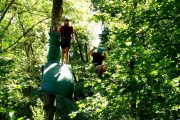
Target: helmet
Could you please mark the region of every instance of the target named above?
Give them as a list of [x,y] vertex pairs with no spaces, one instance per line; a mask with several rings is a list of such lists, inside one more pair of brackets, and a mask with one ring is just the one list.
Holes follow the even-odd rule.
[[70,21],[70,17],[66,16],[65,15],[64,20],[66,20]]
[[104,50],[104,48],[100,47],[96,49],[98,50],[97,51],[100,53],[102,53]]

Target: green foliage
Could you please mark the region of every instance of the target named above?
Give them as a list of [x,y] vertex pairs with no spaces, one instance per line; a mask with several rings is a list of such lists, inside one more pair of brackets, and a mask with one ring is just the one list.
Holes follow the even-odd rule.
[[[158,119],[171,120],[180,119],[179,110],[180,109],[179,96],[180,66],[179,68],[180,56],[179,47],[180,43],[179,37],[180,35],[179,13],[180,5],[179,0],[94,0],[90,1],[78,0],[66,0],[63,5],[64,11],[63,16],[70,15],[76,34],[76,39],[70,50],[70,61],[75,72],[76,83],[75,92],[75,102],[76,109],[69,115],[71,119],[84,120],[84,119],[95,120],[139,120],[137,119],[146,120]],[[0,7],[0,70],[0,115],[5,119],[16,120],[28,119],[41,120],[43,117],[42,101],[38,98],[36,91],[39,86],[41,79],[41,65],[45,64],[48,50],[48,34],[50,26],[50,21],[52,1],[35,0],[21,1],[23,0],[10,1],[0,0]],[[98,78],[91,64],[91,60],[87,53],[91,45],[91,40],[98,37],[93,28],[102,23],[101,46],[106,48],[108,55],[104,63],[108,68],[103,79]]]
[[[178,109],[174,110],[174,106],[179,106],[178,99],[178,90],[179,82],[173,85],[169,83],[179,78],[179,57],[177,57],[179,54],[178,47],[179,41],[177,35],[178,28],[177,27],[179,23],[175,21],[177,20],[179,13],[175,12],[179,6],[177,5],[177,1],[165,1],[161,2],[149,1],[135,1],[121,1],[118,3],[110,1],[93,1],[96,6],[94,7],[98,10],[95,16],[97,20],[102,20],[106,28],[101,36],[104,43],[102,44],[106,45],[109,51],[109,61],[111,64],[109,71],[109,73],[112,68],[112,77],[119,82],[115,88],[111,87],[113,93],[109,93],[111,97],[109,97],[108,101],[112,101],[114,102],[109,102],[110,106],[105,109],[107,113],[113,113],[110,119],[114,119],[121,118],[125,115],[126,116],[130,116],[136,119],[155,119],[153,118],[161,119],[175,119],[179,118]],[[107,6],[119,6],[121,11],[116,11],[116,7],[113,8],[114,10],[109,10]],[[110,30],[107,33],[107,27]],[[116,12],[115,16],[112,11]],[[122,114],[116,114],[116,112],[120,113]]]
[[38,98],[36,104],[38,105],[34,106],[31,106],[31,107],[33,114],[33,119],[36,120],[43,120],[44,113],[43,115],[44,111],[43,113],[43,105],[42,101]]
[[53,3],[49,1],[44,2],[42,1],[33,1],[35,0],[27,1],[11,1],[1,1],[0,12],[5,15],[0,17],[1,18],[0,25],[0,59],[1,66],[0,69],[0,76],[1,80],[0,85],[1,92],[0,93],[0,116],[4,119],[14,120],[17,119],[19,120],[24,119],[33,119],[34,109],[31,110],[30,106],[35,109],[37,96],[36,90],[39,86],[40,81],[41,77],[40,75],[41,67],[42,63],[46,60],[41,58],[46,54],[44,51],[47,40],[47,31],[49,30],[47,24],[49,24],[48,18],[51,12],[51,6],[48,5]]

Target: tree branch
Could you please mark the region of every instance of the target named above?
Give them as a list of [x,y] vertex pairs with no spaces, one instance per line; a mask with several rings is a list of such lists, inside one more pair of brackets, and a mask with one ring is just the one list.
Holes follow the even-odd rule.
[[[3,38],[5,34],[6,30],[8,30],[9,26],[10,26],[12,21],[15,16],[15,13],[10,19],[8,23],[4,29],[2,33],[1,31],[0,38],[0,44],[1,42],[1,41]],[[28,11],[21,11],[17,13],[18,15],[23,13],[26,12],[30,12]]]
[[6,8],[2,14],[2,16],[0,18],[0,24],[1,22],[5,16],[6,13],[10,7],[15,1],[16,0],[11,0],[11,1]]
[[28,30],[24,32],[14,43],[10,45],[6,48],[0,51],[0,54],[6,52],[10,49],[14,47],[17,43],[19,43],[20,40],[25,36],[38,24],[50,18],[46,18],[44,19],[43,19],[32,26],[31,28],[27,29]]
[[[6,31],[9,27],[10,26],[13,19],[15,15],[13,15],[9,21],[7,25],[4,29],[1,35],[0,36],[0,40],[3,38]],[[1,40],[0,42],[1,44]]]

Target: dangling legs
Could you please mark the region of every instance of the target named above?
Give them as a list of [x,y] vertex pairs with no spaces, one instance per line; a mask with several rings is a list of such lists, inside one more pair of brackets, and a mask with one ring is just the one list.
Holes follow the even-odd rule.
[[107,68],[107,67],[103,65],[99,65],[98,68],[98,76],[101,77],[102,77],[102,76],[106,70]]
[[103,71],[102,67],[103,69],[103,66],[99,65],[98,68],[98,76],[101,77],[102,77]]

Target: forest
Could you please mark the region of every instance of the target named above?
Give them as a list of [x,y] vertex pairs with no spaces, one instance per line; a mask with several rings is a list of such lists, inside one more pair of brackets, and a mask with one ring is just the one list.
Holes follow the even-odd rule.
[[[180,0],[61,0],[63,9],[62,17],[69,16],[76,35],[75,40],[72,44],[70,51],[70,63],[73,68],[75,80],[74,95],[73,105],[77,107],[68,114],[68,120],[180,120],[180,25]],[[42,79],[41,67],[47,62],[49,43],[49,33],[51,25],[52,10],[53,2],[58,0],[0,0],[0,120],[43,120],[44,113],[43,106],[43,97],[38,91],[41,85]],[[98,77],[92,68],[92,58],[88,55],[88,51],[95,46],[99,46],[104,48],[108,58],[102,63],[107,66],[107,70],[102,78]],[[63,24],[63,18],[59,21]]]

